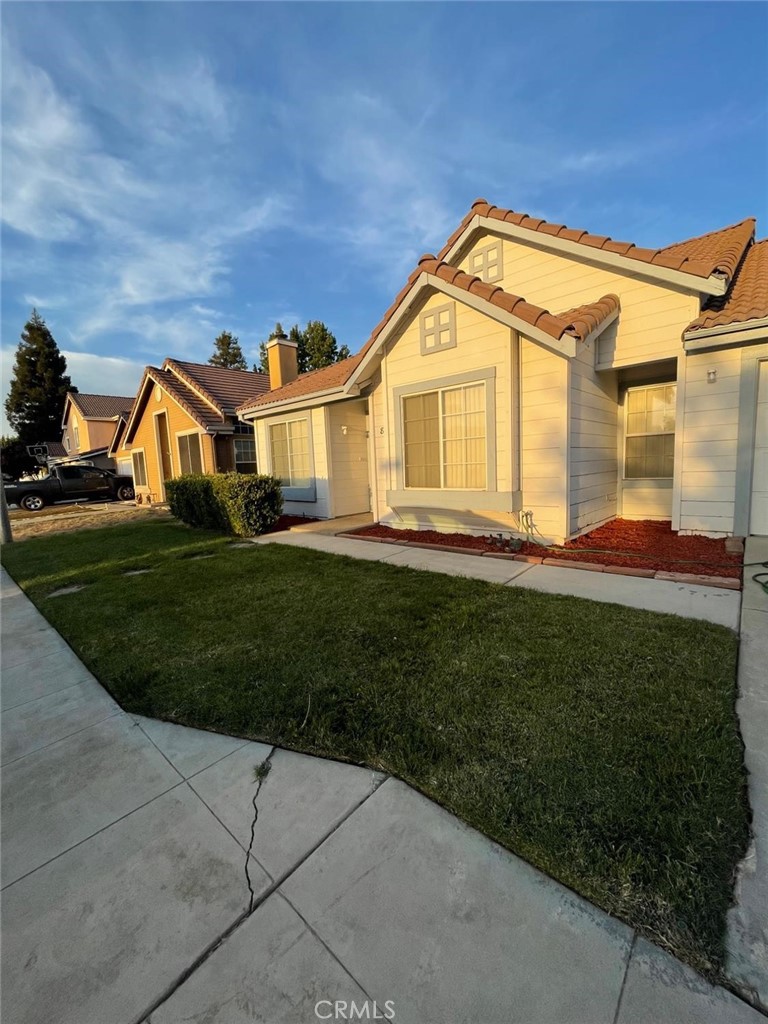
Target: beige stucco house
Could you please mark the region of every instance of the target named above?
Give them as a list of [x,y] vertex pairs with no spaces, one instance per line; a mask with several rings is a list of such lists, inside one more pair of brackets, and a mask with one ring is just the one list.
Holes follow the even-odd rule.
[[283,479],[287,511],[329,518],[371,510],[375,519],[392,526],[478,533],[536,531],[549,541],[561,542],[613,518],[670,520],[673,530],[718,536],[768,532],[768,240],[756,242],[754,219],[661,249],[646,249],[499,208],[478,199],[439,254],[424,256],[358,355],[323,370],[296,376],[296,353],[281,339],[269,346],[271,391],[239,406],[241,419],[254,423],[260,468]]

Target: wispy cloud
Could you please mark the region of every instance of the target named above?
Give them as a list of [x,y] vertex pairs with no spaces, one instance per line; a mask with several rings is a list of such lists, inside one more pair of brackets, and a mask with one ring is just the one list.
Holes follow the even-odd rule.
[[[35,256],[5,267],[6,276],[29,282],[30,270],[43,282],[49,274],[68,287],[54,305],[67,311],[67,330],[73,344],[85,348],[117,333],[134,335],[146,349],[161,341],[188,349],[200,340],[200,314],[189,308],[179,311],[178,304],[227,294],[230,271],[240,246],[284,223],[292,202],[284,190],[246,189],[237,172],[227,173],[216,156],[215,145],[230,137],[238,99],[218,85],[208,60],[188,56],[157,71],[126,60],[116,64],[108,96],[92,62],[79,58],[79,101],[63,93],[51,76],[6,40],[4,44],[4,224],[34,245]],[[133,152],[126,153],[126,133],[138,140]],[[69,267],[63,256],[67,250],[73,254]]]

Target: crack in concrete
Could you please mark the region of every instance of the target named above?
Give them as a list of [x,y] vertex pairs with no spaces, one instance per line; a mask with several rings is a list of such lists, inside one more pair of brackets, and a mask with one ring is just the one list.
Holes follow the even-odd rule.
[[252,913],[256,897],[250,873],[250,861],[255,838],[255,830],[258,819],[258,808],[257,801],[263,785],[272,767],[271,760],[276,748],[273,748],[265,760],[254,768],[254,774],[257,784],[252,800],[253,814],[250,832],[250,839],[245,858],[245,875],[249,893],[249,901],[248,914]]

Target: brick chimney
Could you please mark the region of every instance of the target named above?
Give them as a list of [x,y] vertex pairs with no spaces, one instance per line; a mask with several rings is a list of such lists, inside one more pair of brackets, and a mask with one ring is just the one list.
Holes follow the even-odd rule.
[[286,336],[274,338],[267,343],[268,366],[270,382],[270,390],[274,390],[287,384],[294,380],[298,375],[297,353],[298,347],[297,343],[289,341]]

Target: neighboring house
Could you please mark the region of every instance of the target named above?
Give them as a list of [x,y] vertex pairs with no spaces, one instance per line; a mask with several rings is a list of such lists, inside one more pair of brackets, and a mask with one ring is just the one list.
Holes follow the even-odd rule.
[[269,391],[269,378],[265,374],[228,369],[167,358],[161,367],[146,367],[132,410],[112,450],[118,463],[130,459],[136,495],[155,502],[166,500],[165,481],[183,473],[256,472],[257,464],[253,431],[238,419],[235,410],[242,403]]
[[534,530],[549,541],[563,541],[613,518],[670,520],[675,531],[716,535],[768,533],[768,240],[755,243],[753,219],[658,250],[645,249],[498,208],[478,199],[438,256],[424,256],[358,356],[324,369],[296,377],[295,352],[280,339],[270,344],[272,391],[240,406],[241,417],[255,425],[261,468],[284,479],[286,510],[328,518],[371,509],[375,519],[392,526],[473,532]]
[[78,392],[69,392],[66,397],[62,421],[62,436],[63,454],[53,455],[49,447],[50,462],[57,464],[84,462],[103,469],[116,470],[115,462],[108,452],[118,423],[132,407],[133,398],[123,396],[83,394]]

